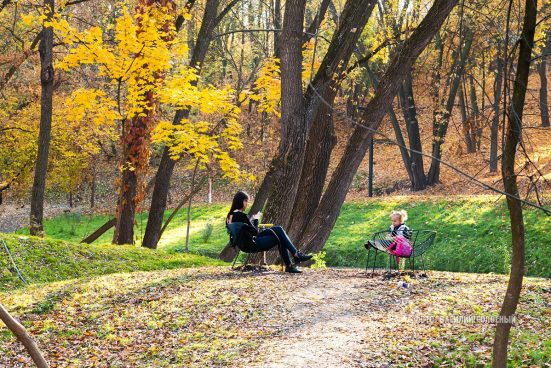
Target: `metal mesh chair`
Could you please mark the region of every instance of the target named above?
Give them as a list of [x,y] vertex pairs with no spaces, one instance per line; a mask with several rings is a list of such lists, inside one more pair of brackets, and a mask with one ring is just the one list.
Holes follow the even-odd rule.
[[[371,277],[373,277],[378,253],[385,253],[389,255],[389,271],[391,271],[394,259],[394,264],[398,268],[394,255],[389,252],[389,247],[394,243],[389,231],[381,231],[373,234],[370,240],[364,244],[365,247],[368,251],[368,255],[366,263],[366,273],[368,270],[372,250],[374,254]],[[400,257],[403,258],[407,258],[413,272],[415,272],[415,258],[419,258],[424,272],[426,275],[426,271],[422,255],[433,245],[436,235],[436,231],[424,230],[411,230],[409,238],[410,243],[413,249],[410,257]]]

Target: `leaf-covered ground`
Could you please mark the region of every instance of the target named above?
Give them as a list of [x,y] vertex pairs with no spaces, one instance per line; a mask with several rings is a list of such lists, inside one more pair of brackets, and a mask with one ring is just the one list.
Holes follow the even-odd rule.
[[[109,275],[93,279],[68,281],[32,287],[0,295],[0,299],[32,332],[53,367],[284,367],[291,366],[308,367],[483,366],[489,364],[494,326],[483,318],[496,315],[506,287],[506,277],[498,275],[462,274],[431,272],[429,279],[409,279],[410,288],[397,287],[397,280],[383,281],[381,277],[368,278],[359,270],[307,270],[301,275],[284,274],[276,270],[260,274],[242,273],[219,267]],[[516,324],[512,331],[511,366],[543,367],[551,358],[551,334],[549,330],[551,295],[551,280],[528,278],[525,284]],[[31,367],[30,362],[22,348],[5,329],[0,329],[0,367]]]

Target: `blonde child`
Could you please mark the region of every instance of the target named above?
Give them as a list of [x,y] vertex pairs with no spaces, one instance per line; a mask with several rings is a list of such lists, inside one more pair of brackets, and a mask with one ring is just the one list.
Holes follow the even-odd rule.
[[403,210],[398,211],[393,211],[390,216],[391,222],[390,229],[390,233],[392,237],[398,236],[402,236],[409,240],[411,237],[411,231],[404,222],[408,219],[407,211]]

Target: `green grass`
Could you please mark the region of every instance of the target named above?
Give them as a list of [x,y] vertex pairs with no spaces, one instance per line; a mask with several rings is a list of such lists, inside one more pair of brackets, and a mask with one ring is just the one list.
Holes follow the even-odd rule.
[[[408,211],[409,219],[406,223],[413,229],[437,230],[437,237],[434,245],[425,255],[425,263],[428,268],[437,270],[485,273],[509,273],[511,258],[511,241],[509,217],[505,202],[489,198],[449,199],[415,201],[395,199],[365,203],[349,203],[344,206],[336,225],[325,247],[328,265],[359,267],[365,267],[365,252],[362,245],[367,236],[374,231],[387,229],[389,224],[388,214],[394,209],[403,208]],[[526,267],[528,275],[535,276],[551,277],[551,219],[538,211],[525,208],[526,240]]]
[[[434,230],[438,232],[435,244],[425,255],[425,264],[428,268],[437,270],[484,273],[490,272],[505,273],[509,272],[511,257],[511,243],[509,219],[505,201],[489,197],[477,197],[421,200],[402,197],[363,202],[350,202],[345,204],[324,249],[328,266],[353,267],[365,267],[367,253],[363,246],[371,233],[388,228],[390,222],[388,216],[392,210],[402,208],[407,210],[410,218],[407,222],[411,228]],[[191,253],[216,258],[228,240],[224,225],[224,217],[229,207],[225,204],[197,205],[192,207],[189,249]],[[526,267],[528,275],[535,276],[551,277],[551,219],[538,211],[525,208],[526,237]],[[65,214],[45,221],[45,230],[48,237],[76,242],[103,224],[109,217],[104,215],[96,216],[81,216],[73,214]],[[169,226],[159,244],[159,248],[170,252],[183,252],[185,244],[187,213],[183,209]],[[138,245],[146,224],[146,214],[140,214],[137,219],[136,240]],[[112,231],[98,239],[98,243],[111,241]],[[378,267],[386,265],[388,258],[378,257]],[[210,233],[206,242],[206,233]],[[211,225],[213,230],[206,230]]]
[[[130,245],[126,246],[75,244],[49,238],[43,239],[28,236],[0,234],[0,239],[5,240],[7,246],[23,276],[31,283],[42,283],[122,272],[142,271],[213,265],[223,265],[223,262],[195,254],[183,254],[161,250],[155,251]],[[17,278],[12,265],[2,243],[0,243],[0,290],[7,290],[23,286],[22,281]]]

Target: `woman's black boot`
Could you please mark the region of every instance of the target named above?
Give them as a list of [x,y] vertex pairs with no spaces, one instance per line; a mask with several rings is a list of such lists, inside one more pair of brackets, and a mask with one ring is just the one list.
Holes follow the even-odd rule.
[[303,272],[294,265],[289,265],[291,266],[286,266],[285,271],[285,272],[290,273],[301,273]]
[[295,263],[299,263],[304,262],[309,260],[314,256],[310,254],[304,254],[299,251],[298,251],[296,255],[293,257],[295,262]]

